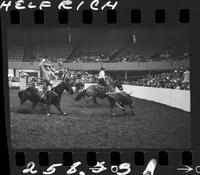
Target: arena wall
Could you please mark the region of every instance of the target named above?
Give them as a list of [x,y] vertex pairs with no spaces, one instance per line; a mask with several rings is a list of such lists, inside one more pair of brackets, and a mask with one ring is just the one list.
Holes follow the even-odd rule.
[[[119,71],[122,70],[126,71],[131,70],[137,70],[135,71],[144,70],[165,70],[178,69],[181,67],[189,67],[189,60],[182,60],[178,61],[173,60],[175,61],[156,61],[142,62],[138,62],[114,63],[103,63],[107,70]],[[63,66],[70,69],[77,70],[99,70],[99,69],[102,65],[102,63],[64,63]],[[9,61],[8,66],[11,69],[25,69],[23,68],[30,69],[39,69],[39,62],[29,63],[31,62],[25,62]],[[54,67],[58,68],[58,64],[56,63],[55,63]]]
[[190,91],[188,90],[187,90],[167,89],[163,88],[143,87],[141,86],[123,85],[124,91],[128,93],[131,93],[131,95],[137,98],[144,99],[151,101],[152,101],[167,105],[171,107],[174,107],[189,112],[191,111],[190,103],[191,103],[190,95]]
[[[190,91],[188,90],[167,89],[163,88],[159,88],[147,87],[139,86],[127,85],[123,85],[124,92],[131,93],[131,96],[138,98],[147,100],[152,101],[163,104],[186,111],[186,112],[190,112],[191,110],[190,104],[191,102],[190,95]],[[92,84],[86,84],[85,87],[86,88]]]

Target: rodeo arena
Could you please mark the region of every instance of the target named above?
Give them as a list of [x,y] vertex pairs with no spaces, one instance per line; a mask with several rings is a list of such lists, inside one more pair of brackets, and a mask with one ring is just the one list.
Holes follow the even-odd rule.
[[71,148],[168,148],[187,148],[191,147],[190,108],[190,69],[189,38],[188,31],[179,28],[169,29],[137,29],[129,28],[125,29],[85,28],[57,28],[49,29],[43,28],[29,29],[9,28],[8,33],[8,75],[10,112],[11,140],[12,148]]

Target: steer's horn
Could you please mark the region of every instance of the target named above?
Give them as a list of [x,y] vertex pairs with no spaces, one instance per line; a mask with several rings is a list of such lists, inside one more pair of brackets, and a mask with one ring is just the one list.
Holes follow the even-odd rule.
[[130,95],[134,92],[132,90],[130,93],[127,94]]

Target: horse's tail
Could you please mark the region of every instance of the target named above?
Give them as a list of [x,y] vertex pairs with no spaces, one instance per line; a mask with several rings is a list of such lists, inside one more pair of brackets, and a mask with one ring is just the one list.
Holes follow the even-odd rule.
[[27,98],[27,96],[24,90],[22,90],[18,92],[18,96],[21,101],[25,101]]
[[79,100],[86,95],[87,91],[86,93],[86,90],[84,90],[79,93],[78,94],[74,99],[77,100]]

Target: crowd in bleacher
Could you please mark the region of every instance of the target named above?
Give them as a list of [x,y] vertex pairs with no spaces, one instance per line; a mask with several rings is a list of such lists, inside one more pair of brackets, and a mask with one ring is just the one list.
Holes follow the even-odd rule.
[[76,62],[117,62],[117,60],[113,60],[111,59],[113,54],[118,51],[117,50],[117,49],[110,48],[110,49],[108,48],[103,50],[99,48],[92,48],[95,50],[86,51],[82,50],[80,47],[79,49],[81,49],[80,51],[76,54],[72,55],[71,59],[68,61],[71,61],[75,63]]
[[94,43],[93,44],[90,49],[85,46],[80,46],[77,48],[77,52],[73,55],[72,54],[71,60],[74,62],[123,62],[121,63],[127,62],[131,62],[135,61],[139,62],[154,61],[179,60],[188,59],[189,57],[188,47],[187,43],[178,42],[172,43],[167,43],[167,45],[161,45],[153,43],[148,44],[142,43],[138,43],[138,44],[131,42],[133,41],[129,41],[125,43],[121,43],[121,45],[117,45],[105,43],[101,45]]
[[111,53],[106,52],[98,55],[99,54],[88,53],[88,56],[84,55],[85,56],[77,56],[72,59],[72,62],[113,62],[123,62],[121,63],[130,62],[134,62],[134,61],[138,62],[155,61],[179,60],[188,59],[189,57],[189,53],[187,52],[181,53],[175,52],[177,51],[170,49],[172,50],[163,50],[163,52],[159,51],[160,52],[150,55],[136,54],[135,55],[133,51],[130,51],[119,53],[116,55],[115,54],[116,50],[111,52]]
[[143,78],[136,81],[132,82],[133,85],[142,86],[152,87],[163,88],[180,89],[189,90],[190,88],[190,71],[188,70],[181,69],[177,70],[174,70],[172,71],[159,74],[151,75],[150,74]]
[[[40,58],[48,58],[52,62],[57,62],[57,59],[62,58],[63,61],[76,63],[77,62],[81,63],[82,62],[122,62],[122,63],[135,61],[140,62],[153,61],[180,60],[189,58],[189,54],[187,46],[179,44],[172,44],[166,47],[164,45],[159,47],[159,46],[144,45],[140,44],[126,43],[117,44],[109,43],[103,43],[99,44],[94,42],[93,45],[84,46],[85,44],[80,45],[76,46],[77,43],[73,45],[72,43],[68,42],[64,45],[65,44],[55,44],[55,46],[52,44],[43,44],[35,46],[36,45],[32,45],[33,49],[33,54],[31,50],[26,49],[25,46],[9,46],[9,56],[8,54],[9,59],[13,59],[16,57],[17,60],[34,62],[39,61]],[[31,51],[24,56],[25,50]]]
[[93,83],[97,82],[98,78],[98,75],[97,74],[93,74],[86,71],[77,71],[69,70],[66,74],[66,76],[71,77],[76,77],[76,78],[81,80],[85,83]]

